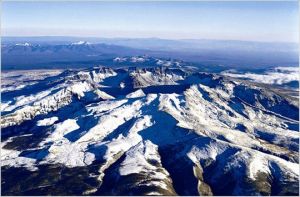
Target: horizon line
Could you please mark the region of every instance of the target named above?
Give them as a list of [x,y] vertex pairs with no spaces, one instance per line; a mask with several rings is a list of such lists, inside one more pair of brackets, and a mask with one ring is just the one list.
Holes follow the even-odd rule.
[[45,37],[49,37],[56,38],[54,37],[60,38],[58,37],[75,38],[84,38],[103,39],[129,39],[131,40],[148,39],[167,40],[174,41],[200,40],[219,41],[229,41],[244,42],[248,42],[267,43],[282,43],[299,44],[299,40],[297,41],[269,41],[255,40],[251,40],[231,39],[227,39],[207,38],[171,38],[151,37],[107,37],[103,36],[103,37],[91,36],[87,36],[67,35],[34,35],[30,36],[26,35],[27,36],[15,35],[3,35],[0,37],[5,38],[34,38],[41,37],[39,38]]

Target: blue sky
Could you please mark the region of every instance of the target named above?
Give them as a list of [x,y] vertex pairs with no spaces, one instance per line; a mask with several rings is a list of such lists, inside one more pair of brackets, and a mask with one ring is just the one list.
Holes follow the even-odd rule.
[[298,12],[299,7],[297,1],[275,2],[203,2],[198,2],[2,2],[2,25],[1,30],[3,35],[10,36],[82,36],[105,37],[127,37],[131,38],[152,37],[175,39],[218,39],[262,41],[298,42],[298,36],[299,30],[298,25],[299,21]]

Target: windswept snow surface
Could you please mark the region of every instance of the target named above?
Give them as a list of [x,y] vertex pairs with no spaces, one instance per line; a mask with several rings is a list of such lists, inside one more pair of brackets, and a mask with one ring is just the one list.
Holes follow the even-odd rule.
[[[115,69],[99,67],[77,71],[52,72],[50,76],[40,78],[32,84],[27,84],[22,88],[2,90],[1,116],[2,138],[1,149],[2,195],[226,195],[299,195],[299,105],[298,100],[290,96],[280,89],[222,75],[203,73],[194,70],[165,65],[166,62],[156,62],[165,66],[154,68],[121,68]],[[33,71],[18,74],[6,73],[6,86],[15,85],[13,77],[35,76]],[[140,57],[136,57],[135,61],[141,61]]]

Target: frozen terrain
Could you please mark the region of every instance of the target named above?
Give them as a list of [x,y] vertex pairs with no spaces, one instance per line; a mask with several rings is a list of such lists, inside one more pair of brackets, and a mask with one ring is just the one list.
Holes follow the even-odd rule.
[[[1,133],[2,195],[299,195],[299,106],[298,99],[292,96],[289,91],[253,81],[238,79],[240,77],[199,72],[195,69],[157,61],[159,67],[143,68],[130,67],[126,68],[116,68],[96,67],[79,71],[71,70],[31,74],[36,71],[25,73],[5,73],[2,82],[1,99]],[[146,60],[137,57],[130,60],[134,62],[142,62]],[[115,61],[126,61],[122,58],[116,58]]]
[[261,73],[253,73],[249,72],[243,73],[239,73],[232,71],[225,71],[221,74],[232,77],[237,78],[248,79],[256,82],[269,84],[273,84],[288,87],[295,89],[299,89],[299,77],[300,71],[299,67],[275,67],[277,68],[270,69],[265,72]]
[[40,80],[44,79],[48,77],[53,76],[60,74],[63,70],[17,70],[13,71],[2,71],[1,74],[1,92],[11,91],[21,89],[25,87],[25,86],[32,85],[36,83]]

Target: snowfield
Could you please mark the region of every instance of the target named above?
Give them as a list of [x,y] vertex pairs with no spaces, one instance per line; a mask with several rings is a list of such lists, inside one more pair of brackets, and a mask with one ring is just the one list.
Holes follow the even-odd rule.
[[[165,66],[154,68],[121,68],[115,69],[99,67],[78,71],[50,72],[39,78],[33,83],[27,83],[21,88],[17,88],[22,82],[17,83],[12,79],[19,76],[7,73],[6,89],[2,90],[1,113],[2,141],[1,145],[2,183],[2,195],[96,195],[299,195],[299,104],[297,99],[275,88],[246,80],[239,80],[227,76],[200,72],[182,67],[171,66],[168,62],[158,61],[157,64]],[[144,62],[146,57],[132,57],[131,62]],[[27,77],[34,76],[34,71],[26,73]],[[114,61],[124,61],[121,57]],[[20,73],[22,79],[27,78]]]

